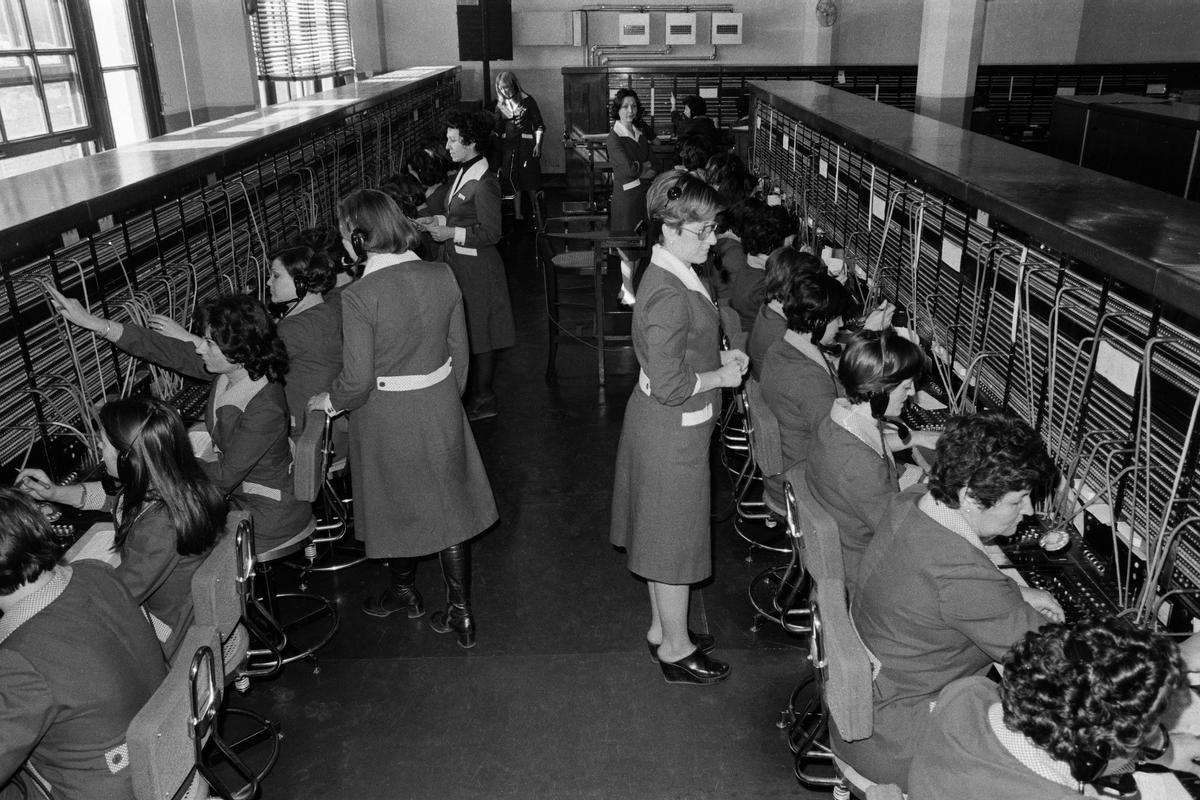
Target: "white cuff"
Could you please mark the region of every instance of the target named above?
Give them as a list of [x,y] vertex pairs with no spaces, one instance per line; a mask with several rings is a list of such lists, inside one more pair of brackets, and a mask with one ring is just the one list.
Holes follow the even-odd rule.
[[693,389],[692,394],[693,396],[700,393],[701,389],[701,378],[698,373],[696,379]]
[[107,498],[102,483],[98,482],[86,482],[82,484],[84,491],[83,498],[84,502],[81,506],[81,510],[87,510],[91,511],[103,509],[106,503]]
[[446,215],[437,214],[433,216],[434,221],[436,226],[445,226],[447,221]]
[[461,246],[465,246],[466,234],[466,229],[463,227],[454,227],[454,243]]

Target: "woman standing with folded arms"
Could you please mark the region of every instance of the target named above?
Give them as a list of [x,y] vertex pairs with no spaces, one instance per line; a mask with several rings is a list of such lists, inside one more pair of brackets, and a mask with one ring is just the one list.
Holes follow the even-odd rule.
[[648,582],[651,622],[645,638],[668,683],[714,684],[727,678],[730,666],[707,656],[714,646],[713,637],[689,632],[687,622],[691,586],[711,576],[710,485],[708,454],[712,430],[720,410],[720,387],[738,387],[749,364],[744,352],[722,349],[717,308],[694,268],[703,263],[713,242],[719,195],[704,182],[679,170],[661,174],[649,190],[647,204],[657,241],[636,296],[631,330],[641,374],[627,405],[617,458],[612,506],[611,543],[628,551],[628,569]]
[[338,205],[339,225],[347,248],[362,265],[362,276],[343,292],[343,367],[330,392],[314,398],[310,407],[351,414],[350,460],[355,502],[355,533],[365,542],[367,558],[388,560],[390,587],[364,603],[365,614],[384,618],[403,611],[412,619],[424,615],[424,603],[414,583],[419,557],[438,553],[446,587],[447,606],[431,615],[430,628],[439,633],[455,632],[462,648],[475,646],[476,632],[470,597],[469,540],[499,519],[492,491],[460,400],[466,384],[469,352],[462,293],[447,265],[420,260],[413,249],[420,239],[419,231],[386,193],[363,189],[344,198]]

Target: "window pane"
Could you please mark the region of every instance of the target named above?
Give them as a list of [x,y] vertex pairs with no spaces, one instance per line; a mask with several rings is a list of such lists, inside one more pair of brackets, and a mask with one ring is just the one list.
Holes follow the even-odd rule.
[[0,59],[0,116],[3,120],[6,139],[13,140],[48,133],[42,104],[34,85],[34,74],[31,60],[27,58],[8,57]]
[[87,126],[87,118],[82,91],[75,67],[73,56],[39,56],[38,60],[42,73],[43,85],[53,130],[57,132]]
[[35,48],[63,48],[72,46],[72,41],[65,0],[27,0],[26,5],[33,36]]
[[104,76],[115,141],[117,146],[145,140],[149,138],[145,111],[137,71],[132,69],[110,72],[106,72]]
[[21,156],[0,159],[0,178],[5,178],[56,164],[62,163],[88,154],[88,147],[84,144],[72,144],[64,146],[41,151]]
[[0,5],[0,49],[23,49],[28,47],[20,4],[3,1]]
[[89,0],[101,66],[107,67],[136,65],[136,59],[129,22],[127,0]]

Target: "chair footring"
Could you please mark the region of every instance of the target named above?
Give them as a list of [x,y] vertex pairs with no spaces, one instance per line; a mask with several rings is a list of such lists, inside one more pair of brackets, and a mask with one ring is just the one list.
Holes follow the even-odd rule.
[[[284,642],[278,646],[283,658],[283,663],[288,664],[302,659],[309,660],[315,665],[314,654],[328,644],[336,634],[340,626],[340,616],[335,602],[314,594],[292,592],[276,594],[275,599],[276,604],[286,601],[299,601],[313,604],[310,610],[295,617],[278,619],[278,623],[286,638]],[[300,647],[296,644],[291,632],[304,628],[325,617],[329,617],[330,623],[329,628],[313,643]]]

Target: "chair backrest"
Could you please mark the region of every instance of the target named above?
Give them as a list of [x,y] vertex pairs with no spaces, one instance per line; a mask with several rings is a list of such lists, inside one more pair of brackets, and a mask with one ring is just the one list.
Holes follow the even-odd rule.
[[[199,775],[196,754],[198,747],[193,740],[192,719],[193,702],[191,674],[194,655],[207,649],[215,658],[209,662],[211,670],[220,670],[221,643],[216,627],[196,625],[188,631],[179,649],[180,656],[160,686],[130,723],[126,733],[133,790],[136,800],[168,800],[179,795],[181,787],[192,786],[184,798],[203,798],[209,796],[207,785]],[[218,708],[221,702],[220,679],[211,682],[216,688],[216,696],[205,698],[206,703]]]
[[223,640],[228,639],[244,614],[245,589],[241,579],[241,573],[245,566],[239,562],[238,543],[239,536],[248,540],[252,535],[250,516],[247,511],[235,510],[228,513],[224,532],[210,553],[194,574],[192,580],[192,592],[196,624],[215,626]]
[[835,520],[820,506],[806,484],[803,466],[787,471],[785,492],[800,527],[805,563],[814,582],[813,596],[810,602],[812,631],[810,637],[810,658],[822,680],[825,702],[844,740],[853,741],[870,737],[873,727],[873,678],[870,658],[852,622],[847,604],[840,538]]
[[744,383],[744,399],[752,448],[751,451],[756,464],[764,476],[776,476],[784,471],[784,465],[779,424],[778,419],[764,401],[759,382],[751,377],[747,377]]
[[295,450],[293,456],[293,468],[294,490],[297,499],[311,503],[317,499],[324,484],[329,454],[327,449],[329,417],[321,410],[309,410],[306,415],[303,430],[295,442]]

